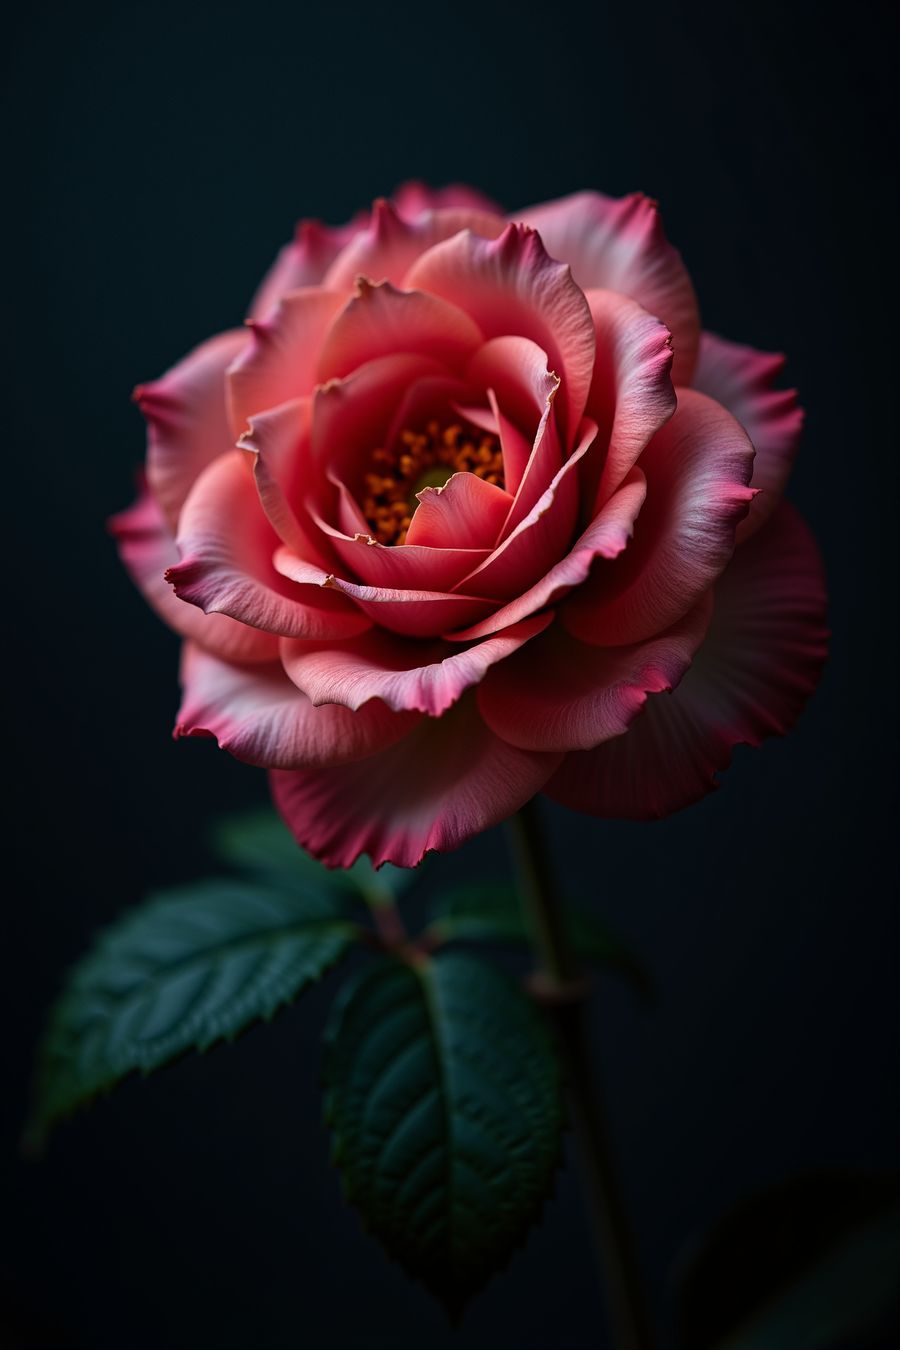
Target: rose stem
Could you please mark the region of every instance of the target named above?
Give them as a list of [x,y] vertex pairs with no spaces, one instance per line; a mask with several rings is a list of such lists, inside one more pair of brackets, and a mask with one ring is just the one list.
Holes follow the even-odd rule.
[[585,1200],[608,1296],[610,1324],[615,1350],[653,1350],[653,1337],[641,1293],[632,1236],[617,1183],[589,1053],[584,1008],[585,983],[579,980],[578,966],[564,929],[562,902],[557,895],[536,803],[532,800],[508,821],[511,846],[519,877],[521,897],[538,965],[538,988],[550,1012],[559,1039],[569,1094],[574,1128],[585,1184]]

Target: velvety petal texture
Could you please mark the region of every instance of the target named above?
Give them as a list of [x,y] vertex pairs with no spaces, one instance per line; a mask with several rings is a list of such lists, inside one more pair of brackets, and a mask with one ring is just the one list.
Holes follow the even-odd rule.
[[762,525],[777,508],[799,445],[804,415],[794,389],[780,389],[777,385],[785,364],[783,355],[761,352],[704,332],[701,340],[698,363],[693,382],[694,387],[714,398],[730,411],[747,431],[756,451],[751,485],[757,492],[749,513],[738,529],[738,540],[746,538]]
[[677,690],[648,698],[646,709],[626,735],[587,752],[569,755],[546,789],[549,795],[565,805],[594,815],[635,819],[658,819],[693,803],[717,786],[717,774],[728,767],[736,744],[759,745],[766,737],[785,733],[792,726],[818,681],[827,651],[826,594],[822,563],[810,532],[793,509],[783,502],[773,519],[739,551],[715,589],[714,614],[709,632]]
[[436,294],[464,309],[479,325],[487,339],[507,334],[520,334],[538,342],[562,381],[564,405],[569,426],[574,428],[582,414],[591,381],[595,350],[594,330],[586,299],[566,268],[551,260],[537,232],[510,224],[497,240],[485,240],[466,230],[429,250],[410,269],[405,284]]
[[573,596],[563,615],[569,632],[587,642],[621,646],[659,634],[694,606],[719,576],[733,552],[737,525],[745,516],[753,494],[749,486],[754,454],[749,438],[736,420],[714,401],[689,389],[680,392],[678,410],[640,458],[647,481],[647,497],[634,545],[611,566],[598,568],[588,585]]
[[376,700],[356,715],[335,704],[316,708],[287,677],[280,663],[242,667],[222,661],[193,644],[185,645],[182,663],[183,697],[174,736],[210,736],[239,759],[255,765],[284,768],[333,766],[359,760],[403,738],[418,721],[417,715],[393,713]]
[[374,697],[396,710],[419,710],[437,718],[459,699],[466,689],[482,680],[492,665],[503,662],[552,622],[553,613],[545,613],[504,629],[500,634],[462,649],[441,641],[429,645],[407,641],[375,629],[343,644],[282,640],[281,659],[289,676],[314,704],[338,703],[355,711]]
[[479,706],[489,726],[511,743],[526,749],[559,750],[589,749],[626,731],[650,694],[672,689],[682,677],[707,630],[712,607],[709,595],[695,609],[661,636],[630,647],[592,647],[570,638],[558,624],[536,643],[532,653],[524,652],[490,671],[479,689]]
[[665,237],[657,204],[639,193],[617,200],[586,191],[511,216],[473,188],[408,183],[340,227],[304,221],[260,285],[246,326],[213,337],[135,395],[148,424],[146,487],[135,506],[110,522],[125,565],[151,606],[184,640],[178,737],[210,736],[240,760],[270,769],[275,802],[300,844],[330,866],[350,866],[360,854],[408,867],[503,820],[541,790],[592,814],[650,819],[698,799],[730,760],[732,746],[787,729],[812,689],[825,656],[824,583],[809,532],[781,500],[802,418],[794,392],[778,388],[782,359],[702,333],[694,290],[681,258]]
[[471,694],[439,718],[425,718],[397,745],[356,765],[310,772],[271,774],[275,802],[300,845],[331,867],[349,867],[364,852],[374,859],[405,867],[415,867],[430,850],[446,851],[505,819],[539,791],[559,761],[559,755],[520,751],[492,733],[481,719]]
[[158,381],[137,387],[133,396],[146,419],[148,426],[146,472],[148,485],[173,529],[177,526],[179,512],[195,480],[207,465],[234,445],[235,438],[228,418],[225,395],[225,372],[245,349],[249,341],[249,332],[240,330],[221,334],[198,347]]
[[149,492],[144,492],[134,506],[112,518],[108,526],[117,541],[121,558],[132,579],[147,601],[165,623],[183,638],[189,638],[221,658],[238,662],[269,661],[277,658],[279,641],[276,635],[252,628],[221,613],[205,613],[194,605],[179,599],[166,578],[167,571],[178,563],[178,550],[158,502]]
[[700,335],[699,311],[694,289],[679,252],[666,240],[657,203],[638,192],[617,200],[592,192],[583,192],[517,212],[512,216],[537,230],[551,256],[569,264],[576,282],[585,290],[600,288],[630,296],[664,323],[673,335],[675,355],[674,380],[680,384],[689,384],[696,364]]
[[249,465],[240,451],[234,450],[214,461],[196,483],[182,513],[177,543],[181,561],[165,573],[179,598],[200,607],[205,613],[223,613],[253,628],[279,636],[346,636],[367,626],[356,611],[319,587],[309,586],[302,589],[287,584],[271,561],[279,542],[262,511]]

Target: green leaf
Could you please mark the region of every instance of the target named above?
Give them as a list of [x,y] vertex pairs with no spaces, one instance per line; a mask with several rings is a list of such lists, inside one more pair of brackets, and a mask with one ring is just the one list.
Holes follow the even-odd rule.
[[[529,945],[530,939],[517,890],[511,882],[500,880],[463,886],[441,894],[431,906],[432,920],[427,933],[435,945],[453,941],[491,942],[515,945]],[[651,983],[645,971],[617,938],[600,922],[582,910],[567,906],[566,910],[569,939],[576,954],[585,961],[612,967],[627,977],[646,994],[651,991]]]
[[217,857],[239,870],[256,876],[267,877],[279,884],[304,885],[319,893],[323,888],[357,896],[368,904],[388,903],[392,898],[402,895],[421,874],[421,869],[403,869],[386,864],[376,871],[367,858],[362,857],[349,869],[329,869],[315,860],[299,846],[276,812],[264,808],[219,821],[213,829],[211,843]]
[[744,1201],[717,1225],[688,1268],[682,1291],[680,1343],[688,1350],[825,1350],[853,1343],[892,1305],[900,1288],[900,1181],[894,1177],[834,1173],[798,1177]]
[[38,1147],[53,1123],[133,1071],[146,1073],[190,1049],[202,1051],[220,1039],[231,1039],[255,1019],[267,1019],[340,958],[359,931],[335,893],[279,892],[241,881],[212,880],[153,896],[100,935],[93,949],[71,972],[51,1015],[39,1056],[34,1113],[26,1139]]
[[560,1075],[549,1032],[537,1010],[504,972],[463,952],[447,951],[414,967],[386,958],[350,981],[339,994],[327,1032],[326,1118],[334,1130],[334,1159],[341,1172],[347,1197],[359,1208],[366,1226],[411,1275],[419,1279],[455,1313],[506,1262],[542,1209],[560,1156],[563,1115]]

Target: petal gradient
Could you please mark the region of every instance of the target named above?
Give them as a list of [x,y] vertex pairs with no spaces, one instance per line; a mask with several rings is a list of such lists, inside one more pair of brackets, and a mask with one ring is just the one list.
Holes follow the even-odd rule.
[[734,415],[748,433],[756,451],[751,486],[758,491],[747,517],[738,528],[738,543],[756,531],[776,509],[788,478],[799,443],[804,417],[795,390],[778,389],[774,386],[785,365],[785,357],[733,343],[709,333],[703,333],[698,363],[693,382],[694,387],[716,399]]
[[182,669],[183,698],[174,733],[175,737],[210,736],[237,758],[257,766],[286,769],[340,765],[357,760],[395,743],[410,732],[419,719],[416,713],[394,713],[377,699],[355,714],[337,705],[315,708],[287,677],[280,663],[242,667],[221,661],[190,642],[183,648]]
[[360,708],[371,698],[379,698],[394,710],[414,709],[439,717],[472,685],[478,683],[492,666],[505,660],[552,622],[552,612],[533,617],[462,651],[442,642],[427,643],[407,640],[375,630],[343,643],[316,643],[283,639],[280,657],[291,679],[316,705],[334,702],[352,709]]
[[630,647],[591,647],[570,637],[557,625],[537,640],[533,647],[489,671],[478,692],[479,705],[488,725],[506,740],[524,749],[567,750],[589,749],[626,731],[651,694],[672,689],[681,679],[706,632],[712,610],[711,595],[663,635]]
[[754,450],[741,425],[716,402],[692,390],[680,390],[678,409],[640,458],[647,480],[647,498],[631,548],[612,564],[599,564],[588,584],[572,597],[561,618],[571,634],[589,643],[619,646],[638,642],[662,632],[694,606],[721,573],[733,552],[736,526],[745,515],[753,493],[749,486]]
[[678,251],[666,240],[656,202],[638,192],[617,200],[594,192],[583,192],[513,213],[511,218],[537,228],[550,255],[570,265],[576,281],[584,290],[599,288],[629,295],[664,323],[672,333],[674,345],[673,381],[677,384],[689,384],[696,362],[700,333],[699,311],[693,285]]
[[739,550],[715,589],[713,623],[690,668],[674,692],[649,698],[644,712],[625,735],[590,751],[568,755],[545,791],[565,806],[599,816],[639,819],[658,819],[693,803],[717,786],[716,775],[729,766],[735,744],[759,745],[767,736],[783,734],[792,727],[818,680],[827,651],[825,582],[820,557],[808,528],[789,504],[783,502],[770,522]]
[[148,483],[173,529],[177,527],[178,513],[197,477],[213,459],[233,447],[235,439],[227,414],[225,381],[227,369],[249,343],[249,334],[243,329],[220,334],[199,346],[157,381],[137,387],[133,396],[148,424],[146,473]]
[[275,804],[300,844],[328,866],[348,867],[364,852],[376,866],[386,862],[414,868],[430,850],[447,851],[511,815],[538,791],[559,762],[559,755],[519,751],[494,735],[481,720],[473,694],[467,695],[441,718],[424,718],[402,742],[353,766],[309,772],[272,772],[271,781]]

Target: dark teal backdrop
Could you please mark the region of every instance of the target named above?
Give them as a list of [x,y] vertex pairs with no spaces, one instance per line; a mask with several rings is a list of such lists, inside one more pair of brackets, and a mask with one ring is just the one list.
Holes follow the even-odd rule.
[[[236,1045],[132,1084],[61,1132],[41,1164],[22,1164],[15,1152],[34,1037],[63,972],[101,925],[151,887],[199,874],[208,866],[203,834],[217,814],[264,799],[265,779],[202,742],[172,743],[177,646],[132,590],[103,531],[106,516],[129,502],[144,435],[128,394],[208,334],[237,323],[262,271],[303,213],[338,222],[407,176],[472,182],[511,207],[584,187],[655,194],[693,273],[708,327],[768,349],[785,349],[809,414],[803,452],[789,492],[823,542],[832,588],[833,655],[821,687],[793,737],[738,756],[720,794],[658,827],[619,826],[551,811],[554,846],[573,887],[602,909],[643,953],[661,985],[659,1005],[643,1010],[611,979],[594,1000],[594,1035],[621,1167],[657,1318],[668,1318],[671,1267],[683,1245],[744,1192],[803,1167],[897,1162],[896,957],[891,836],[896,748],[895,546],[897,513],[896,123],[891,19],[881,5],[625,3],[335,5],[127,0],[119,3],[33,4],[5,23],[4,124],[12,152],[4,180],[4,444],[10,527],[5,537],[6,740],[12,863],[3,915],[4,1185],[0,1345],[98,1350],[288,1350],[298,1346],[398,1350],[584,1350],[605,1345],[574,1167],[565,1166],[541,1227],[452,1336],[436,1307],[381,1256],[340,1201],[318,1112],[319,1033],[330,993],[325,988]],[[503,866],[501,836],[489,835],[440,866],[463,877]]]

